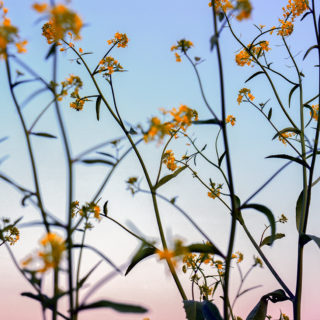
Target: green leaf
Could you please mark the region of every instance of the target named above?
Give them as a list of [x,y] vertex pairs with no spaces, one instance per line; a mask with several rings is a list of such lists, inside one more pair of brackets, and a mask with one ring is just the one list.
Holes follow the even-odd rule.
[[250,313],[247,317],[246,320],[265,320],[267,313],[268,300],[264,297],[262,297],[258,303]]
[[303,58],[303,61],[305,59],[310,52],[312,50],[316,48],[320,48],[319,47],[318,45],[314,45],[310,47],[306,52]]
[[288,132],[292,132],[300,135],[301,131],[297,128],[289,127],[286,128],[281,130],[277,133],[276,134],[272,139],[273,140],[282,134]]
[[297,84],[295,85],[294,85],[289,94],[289,107],[290,109],[291,98],[294,92],[294,91],[301,85]]
[[101,164],[112,165],[113,167],[114,163],[112,162],[107,160],[99,159],[84,159],[86,160],[81,160],[82,163],[89,164]]
[[314,115],[314,111],[310,105],[306,104],[302,107],[304,107],[310,110],[310,118],[308,122],[305,127],[308,127],[312,120]]
[[97,98],[96,103],[96,113],[97,119],[99,122],[100,116],[100,108],[102,97],[100,94]]
[[116,159],[112,154],[104,152],[97,152],[97,154],[103,155],[107,157],[112,157],[110,158]]
[[172,174],[167,175],[160,179],[156,186],[155,185],[155,189],[156,189],[163,185],[169,181],[174,178],[179,174],[185,169],[188,167],[186,166],[184,166],[178,169]]
[[55,42],[49,49],[49,50],[45,57],[45,60],[49,59],[50,56],[56,52],[56,48],[57,46]]
[[103,208],[103,212],[106,217],[108,214],[108,200],[104,203]]
[[221,167],[221,164],[226,154],[226,151],[224,151],[222,155],[219,157],[218,162],[218,166]]
[[90,276],[101,263],[102,261],[101,259],[98,263],[93,266],[85,276],[81,279],[80,280],[77,285],[77,288],[80,289],[84,284]]
[[[264,238],[261,243],[259,247],[261,247],[265,245],[271,246],[270,245],[272,244],[271,237],[272,236],[268,236]],[[280,233],[276,233],[274,239],[275,240],[280,239],[286,236],[284,235],[286,234]]]
[[304,244],[306,244],[310,241],[313,240],[318,246],[320,249],[320,238],[316,236],[307,234],[303,234],[305,235],[302,235],[302,240]]
[[266,206],[258,204],[247,204],[242,206],[241,205],[241,209],[250,209],[248,208],[254,209],[264,214],[268,218],[271,229],[271,241],[270,245],[272,245],[272,244],[275,239],[276,229],[275,220],[273,215],[270,209],[269,210]]
[[216,254],[224,258],[225,256],[221,253],[219,249],[217,249],[215,245],[211,244],[196,243],[188,246],[186,246],[186,248],[189,252],[206,253]]
[[197,301],[191,300],[184,300],[183,302],[187,320],[205,320],[204,316],[203,318],[202,307],[202,303]]
[[130,264],[126,271],[125,275],[127,275],[133,268],[137,264],[142,260],[154,254],[156,250],[156,248],[147,244],[148,243],[142,243],[141,247],[139,249],[132,259]]
[[120,303],[113,302],[105,300],[100,300],[86,305],[82,305],[76,310],[80,311],[88,309],[105,308],[110,308],[116,311],[123,313],[144,313],[148,311],[148,310],[143,307],[135,305]]
[[22,291],[21,296],[25,296],[35,300],[39,301],[44,309],[48,309],[47,308],[52,310],[54,306],[54,300],[49,298],[48,296],[41,294],[36,295],[30,292],[23,292]]
[[260,74],[261,74],[265,73],[263,71],[259,71],[255,73],[248,78],[245,82],[246,83],[255,77]]
[[210,48],[211,52],[213,50],[215,46],[218,41],[218,37],[215,33],[210,39]]
[[313,12],[309,11],[305,13],[302,17],[300,21],[301,21],[307,16]]
[[57,137],[53,135],[47,133],[41,132],[31,132],[28,134],[33,135],[43,137],[56,139]]
[[277,158],[286,159],[300,164],[310,169],[310,167],[307,162],[302,159],[288,155],[284,154],[280,154],[276,155],[271,155],[266,157],[267,159],[270,158]]
[[300,224],[302,212],[303,206],[303,189],[300,194],[296,203],[296,226],[299,233],[300,228]]
[[215,304],[206,300],[205,299],[202,303],[202,312],[205,319],[206,320],[223,320],[218,309]]
[[270,108],[270,109],[267,116],[268,120],[271,120],[272,114],[272,108]]
[[201,120],[193,121],[192,123],[197,125],[208,124],[221,125],[221,121],[220,121],[217,119],[210,119],[206,120]]
[[278,289],[269,293],[264,296],[274,303],[280,302],[288,300],[290,300],[290,298],[286,296],[286,295],[283,289]]

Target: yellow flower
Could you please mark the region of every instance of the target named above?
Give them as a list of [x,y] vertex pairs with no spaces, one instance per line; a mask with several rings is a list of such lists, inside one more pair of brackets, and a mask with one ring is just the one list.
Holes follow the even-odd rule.
[[175,267],[177,263],[174,259],[172,260],[170,259],[174,258],[175,254],[174,251],[167,249],[166,249],[162,251],[157,249],[156,252],[157,256],[158,254],[159,260],[163,260],[163,259],[167,260],[171,260],[172,263],[174,267]]
[[236,62],[239,66],[243,66],[248,65],[249,67],[253,61],[254,63],[254,58],[258,59],[259,58],[266,52],[270,50],[268,41],[262,41],[255,45],[250,44],[245,48],[238,53],[235,57]]
[[176,62],[181,62],[181,56],[177,53],[175,51]]
[[313,110],[313,112],[310,111],[310,114],[314,120],[318,121],[319,111],[319,105],[317,104],[318,105],[313,105],[311,106]]
[[166,163],[167,168],[172,171],[175,171],[177,168],[177,163],[176,165],[175,161],[174,152],[173,154],[172,150],[167,150],[163,156],[163,160],[162,160],[165,165]]
[[236,252],[238,258],[237,261],[237,263],[239,263],[243,261],[244,255],[239,251]]
[[249,0],[237,0],[237,7],[235,7],[239,10],[238,15],[236,15],[236,19],[240,21],[244,19],[248,19],[250,17],[252,10],[252,6]]
[[234,116],[230,115],[228,115],[226,119],[226,123],[230,123],[233,127],[235,125],[236,119]]
[[283,132],[285,133],[281,133],[278,137],[279,141],[280,141],[284,144],[287,144],[287,138],[289,138],[295,135],[295,133],[291,132]]
[[19,42],[15,43],[15,44],[17,48],[18,53],[23,53],[27,52],[26,48],[24,47],[27,45],[28,41],[26,40]]
[[34,3],[32,6],[33,9],[40,13],[42,13],[48,9],[48,5],[45,3]]
[[103,72],[104,77],[105,76],[110,75],[114,72],[122,72],[123,70],[123,68],[117,60],[110,56],[106,57],[102,60],[101,60],[99,64],[100,66],[98,72],[101,73]]
[[238,94],[237,101],[239,106],[243,99],[243,97],[247,98],[247,102],[249,100],[253,101],[256,98],[251,94],[251,90],[246,88],[241,88],[243,89],[240,89]]
[[66,249],[64,240],[60,236],[55,233],[48,232],[41,240],[40,243],[43,248],[42,251],[38,251],[38,257],[42,260],[43,266],[43,267],[36,271],[41,272],[46,272],[48,269],[53,268],[58,268],[59,265],[62,259],[63,254]]
[[[186,53],[194,44],[190,41],[188,40],[182,39],[178,41],[177,40],[177,45],[173,45],[170,50],[172,51],[178,51],[182,53]],[[179,62],[181,61],[181,56],[176,52],[175,53],[176,61]]]
[[129,39],[128,39],[126,34],[124,33],[117,33],[119,32],[115,33],[114,38],[107,41],[108,45],[115,44],[117,45],[117,47],[121,47],[123,48],[127,47]]

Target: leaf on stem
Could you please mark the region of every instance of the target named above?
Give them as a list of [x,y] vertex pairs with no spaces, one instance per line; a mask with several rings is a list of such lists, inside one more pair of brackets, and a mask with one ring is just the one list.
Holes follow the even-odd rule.
[[167,175],[160,179],[156,186],[154,188],[156,189],[163,185],[169,181],[174,178],[179,174],[185,169],[188,167],[186,166],[184,166],[178,169],[172,174]]
[[316,236],[308,234],[302,234],[300,238],[303,243],[303,244],[307,244],[309,241],[313,240],[318,246],[320,249],[320,238]]
[[137,252],[132,259],[130,264],[125,273],[126,276],[133,268],[137,264],[142,260],[154,254],[156,250],[156,248],[144,242],[143,242],[141,246]]
[[188,246],[186,246],[186,248],[188,251],[189,252],[203,253],[207,253],[216,254],[224,258],[226,257],[221,253],[222,252],[218,249],[212,244],[195,243]]
[[314,45],[310,47],[306,52],[303,58],[303,61],[305,59],[310,52],[311,51],[316,48],[319,48],[320,49],[319,45]]
[[[262,241],[259,246],[260,248],[265,245],[271,246],[270,245],[272,244],[272,240],[271,236],[266,236],[268,237],[265,237]],[[280,233],[276,233],[274,237],[274,240],[280,239],[286,236],[284,235],[286,234]]]
[[193,121],[192,123],[197,125],[208,124],[221,125],[221,121],[220,121],[217,119],[210,119],[206,120],[201,120]]
[[112,162],[107,160],[99,159],[84,159],[86,160],[81,160],[82,163],[89,164],[104,164],[113,166],[115,164]]
[[299,233],[300,228],[301,218],[303,206],[303,189],[300,194],[296,203],[296,224],[297,230]]
[[56,52],[56,48],[57,46],[55,42],[49,49],[49,50],[45,57],[45,60],[50,59],[48,58]]
[[221,167],[222,162],[226,154],[226,151],[224,151],[222,155],[219,157],[218,162],[218,166]]
[[31,132],[28,134],[42,137],[56,139],[57,137],[51,134],[42,132]]
[[100,116],[100,108],[102,97],[100,94],[97,98],[96,103],[96,113],[97,119],[99,122]]
[[266,159],[271,158],[277,158],[286,159],[300,164],[304,166],[309,169],[310,169],[310,167],[307,162],[302,159],[285,154],[278,154],[276,155],[271,155],[266,157]]
[[101,263],[102,261],[101,259],[99,262],[92,267],[89,271],[77,284],[77,288],[80,289],[82,287],[89,277]]
[[291,99],[294,92],[300,85],[301,84],[296,84],[296,86],[295,84],[291,90],[290,91],[289,96],[288,100],[289,98],[289,107],[290,109]]
[[301,131],[297,128],[292,127],[288,127],[284,129],[283,129],[276,133],[274,137],[271,139],[273,140],[279,136],[280,136],[284,133],[288,132],[292,132],[300,135]]
[[241,205],[241,209],[254,209],[264,214],[268,218],[271,229],[271,235],[270,244],[271,246],[274,240],[275,240],[276,230],[275,220],[273,215],[270,209],[269,210],[266,206],[258,204],[247,204],[242,206]]
[[223,320],[217,307],[213,303],[206,300],[202,301],[203,302],[191,300],[184,300],[183,302],[185,311],[186,313],[187,320]]
[[112,302],[113,301],[104,300],[100,300],[86,305],[82,305],[77,308],[76,311],[80,311],[88,309],[105,308],[110,308],[116,311],[123,313],[144,313],[148,311],[146,308],[140,306],[128,304]]
[[255,77],[260,74],[264,74],[264,72],[263,71],[259,71],[255,73],[248,78],[245,82],[246,83]]
[[270,122],[272,115],[272,108],[270,108],[270,109],[267,116],[267,117]]

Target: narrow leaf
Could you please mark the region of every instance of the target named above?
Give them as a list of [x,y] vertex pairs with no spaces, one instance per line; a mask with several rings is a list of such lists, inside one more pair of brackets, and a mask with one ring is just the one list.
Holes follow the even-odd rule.
[[274,303],[280,302],[288,300],[290,300],[290,298],[286,296],[286,295],[283,289],[279,289],[274,291],[273,291],[265,295],[264,297],[267,298]]
[[268,120],[271,120],[272,114],[272,108],[270,108],[270,109],[267,116]]
[[210,38],[210,50],[212,51],[214,48],[218,40],[218,36],[216,34],[214,35]]
[[48,133],[40,132],[30,132],[30,135],[33,135],[43,137],[56,139],[57,137]]
[[271,155],[266,157],[267,159],[270,158],[277,158],[286,159],[300,164],[301,165],[302,165],[310,169],[310,167],[307,162],[306,162],[302,159],[295,157],[290,156],[290,155],[283,154],[279,154],[277,155]]
[[[271,236],[268,236],[264,238],[261,243],[260,246],[261,247],[265,245],[271,246],[270,245],[272,244],[272,240]],[[276,233],[274,239],[275,240],[280,239],[286,236],[284,235],[286,234],[280,233]]]
[[304,235],[303,236],[303,240],[304,244],[305,244],[312,240],[317,244],[320,249],[320,238],[316,236],[307,234],[306,234]]
[[305,13],[302,17],[300,21],[301,21],[307,16],[313,12],[309,11]]
[[187,320],[205,320],[204,316],[203,318],[202,307],[202,303],[197,301],[191,300],[184,300],[183,302]]
[[218,166],[221,167],[221,164],[226,154],[226,151],[224,151],[222,155],[219,157],[218,162]]
[[246,83],[255,77],[260,74],[261,74],[265,73],[263,71],[259,71],[255,73],[248,78],[245,82]]
[[45,57],[45,60],[49,59],[50,56],[55,53],[56,49],[56,44],[54,43],[49,49],[49,50]]
[[97,119],[99,122],[100,116],[100,108],[102,97],[100,94],[97,98],[96,103],[96,113]]
[[289,94],[289,107],[290,109],[291,98],[294,92],[300,85],[298,84],[296,84],[291,90]]
[[137,264],[142,260],[154,254],[156,250],[156,248],[149,245],[145,243],[143,243],[135,255],[132,259],[130,264],[126,271],[125,275],[127,275],[133,268]]
[[217,247],[212,244],[211,244],[195,243],[197,244],[192,244],[186,247],[189,252],[206,253],[216,254],[222,257],[224,257],[224,256],[220,251],[220,250],[216,248]]
[[179,174],[185,169],[188,167],[186,166],[184,166],[178,169],[172,174],[167,175],[160,179],[156,186],[155,185],[155,189],[156,189],[163,185],[169,181],[174,178]]
[[296,203],[296,226],[299,233],[300,228],[300,224],[302,212],[303,202],[303,189],[300,194]]
[[116,159],[112,154],[103,152],[97,152],[97,154],[103,155],[107,157],[112,157],[110,158]]
[[258,204],[248,204],[243,206],[242,205],[241,209],[250,209],[248,208],[254,209],[264,214],[268,218],[271,229],[271,241],[270,245],[272,245],[272,244],[275,239],[276,229],[275,220],[273,215],[270,209],[269,210],[266,206]]
[[81,305],[76,311],[80,311],[88,309],[105,308],[110,308],[116,311],[123,313],[144,313],[148,311],[148,310],[143,307],[135,305],[120,303],[104,300],[100,300],[86,305]]
[[101,259],[98,263],[93,266],[85,276],[81,279],[80,280],[77,285],[78,290],[80,288],[81,288],[90,276],[96,269],[101,263],[102,261]]
[[312,50],[316,48],[320,48],[319,47],[318,45],[314,45],[310,47],[306,52],[303,58],[303,61],[305,59],[310,52]]
[[86,160],[81,160],[82,163],[89,164],[101,164],[112,165],[113,167],[114,163],[112,162],[107,160],[99,159],[84,159]]
[[209,119],[207,120],[200,120],[194,121],[191,123],[198,125],[206,124],[210,124],[221,125],[221,121],[220,121],[217,119]]
[[281,130],[277,133],[275,135],[272,139],[273,140],[282,134],[288,132],[292,132],[298,134],[302,133],[301,132],[298,128],[288,127],[286,128]]

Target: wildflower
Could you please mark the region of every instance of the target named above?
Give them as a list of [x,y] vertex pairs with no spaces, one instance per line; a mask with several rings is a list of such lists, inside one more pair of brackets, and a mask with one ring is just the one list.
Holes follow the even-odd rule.
[[244,19],[248,19],[250,17],[252,10],[252,6],[249,0],[237,0],[237,4],[236,9],[238,9],[238,15],[237,13],[236,18],[239,22],[240,21]]
[[242,262],[244,257],[242,253],[239,251],[236,252],[236,253],[238,257],[237,263],[241,263]]
[[291,132],[283,132],[285,133],[281,133],[278,137],[279,141],[280,141],[284,144],[287,144],[287,138],[289,138],[295,135],[295,133]]
[[175,51],[176,62],[181,62],[181,56],[177,53]]
[[33,8],[40,13],[46,12],[50,16],[49,21],[44,24],[42,28],[42,34],[47,40],[48,44],[52,44],[54,42],[58,45],[62,44],[58,41],[64,39],[66,34],[73,35],[75,40],[81,39],[80,32],[83,26],[83,22],[79,15],[68,8],[64,5],[58,4],[52,7],[49,7],[45,4],[34,4]]
[[246,97],[247,99],[247,101],[252,101],[256,98],[251,94],[251,90],[246,88],[242,88],[241,90],[240,88],[237,99],[238,105],[240,105],[243,99],[243,97]]
[[258,257],[254,256],[254,265],[252,266],[256,266],[259,265],[261,269],[262,267],[263,269],[263,264],[262,260]]
[[276,28],[274,25],[271,29],[270,33],[269,31],[270,34],[271,36]]
[[250,44],[245,48],[238,53],[235,58],[236,62],[239,66],[243,66],[247,65],[250,66],[252,62],[255,62],[255,59],[259,59],[264,53],[264,52],[268,52],[270,50],[269,43],[268,41],[260,41],[258,44],[254,45]]
[[226,123],[231,123],[232,126],[234,126],[236,121],[236,118],[233,116],[232,115],[228,115],[226,119]]
[[80,209],[79,206],[79,201],[73,201],[71,204],[71,216],[72,218],[76,216]]
[[290,320],[288,316],[286,314],[282,313],[281,314],[281,320]]
[[48,269],[53,268],[58,268],[59,265],[62,259],[63,254],[66,249],[64,240],[58,235],[55,233],[48,232],[41,240],[40,243],[42,247],[43,247],[41,251],[38,252],[38,256],[41,260],[43,264],[43,267],[37,271],[42,273],[47,271]]
[[172,263],[175,268],[177,262],[175,260],[171,260],[174,256],[175,256],[175,255],[174,251],[167,249],[162,250],[164,251],[158,250],[156,250],[156,254],[159,256],[159,260],[164,260],[162,259],[169,260],[170,259]]
[[310,114],[314,120],[318,121],[319,111],[319,105],[317,104],[318,105],[313,105],[311,106],[313,111],[312,113],[310,110]]
[[81,48],[79,48],[79,53],[83,53],[83,49]]
[[109,56],[107,57],[106,57],[102,60],[101,60],[99,64],[100,66],[98,70],[99,73],[103,73],[104,76],[110,75],[114,72],[119,72],[123,71],[123,68],[117,60],[110,56]]
[[20,238],[20,233],[17,227],[13,226],[9,226],[5,232],[6,235],[3,238],[4,241],[9,243],[10,245],[14,245]]
[[113,39],[107,41],[107,42],[109,45],[113,44],[117,45],[118,48],[121,48],[119,47],[125,48],[128,44],[129,39],[128,39],[126,34],[124,33],[120,33],[116,32]]
[[169,170],[174,171],[177,169],[177,163],[176,165],[175,161],[174,152],[173,154],[172,150],[167,150],[163,156],[163,158],[162,162],[166,165]]
[[[235,8],[234,7],[230,1],[231,0],[216,0],[214,1],[215,11],[217,12],[221,9],[224,13],[231,9]],[[210,6],[208,7],[212,7],[212,2],[210,1],[208,5]]]
[[94,218],[98,220],[99,222],[102,218],[100,216],[100,211],[101,213],[100,207],[96,205],[94,205],[93,210],[94,214]]
[[[185,53],[193,46],[194,46],[192,42],[188,40],[182,39],[178,41],[177,40],[177,45],[174,45],[171,47],[171,51],[177,51],[181,53],[187,54]],[[181,56],[176,52],[175,53],[175,57],[177,62],[181,62]]]
[[279,220],[280,223],[286,223],[288,221],[287,217],[283,214],[281,214],[281,216]]
[[218,189],[211,188],[209,192],[208,191],[208,196],[213,199],[217,198],[215,197],[220,197],[220,189],[216,188]]

